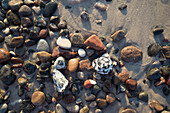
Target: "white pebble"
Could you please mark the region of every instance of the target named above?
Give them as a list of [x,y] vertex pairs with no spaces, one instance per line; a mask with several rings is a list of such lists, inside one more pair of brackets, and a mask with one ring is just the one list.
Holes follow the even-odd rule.
[[66,49],[70,49],[71,48],[71,44],[70,40],[64,37],[59,37],[56,42],[59,47]]
[[86,55],[86,51],[84,49],[80,49],[79,48],[78,53],[80,57],[85,57]]

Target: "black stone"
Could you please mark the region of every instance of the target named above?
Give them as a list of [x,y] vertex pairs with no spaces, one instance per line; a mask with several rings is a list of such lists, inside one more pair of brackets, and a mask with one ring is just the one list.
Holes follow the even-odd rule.
[[34,73],[37,68],[35,63],[28,60],[24,62],[23,67],[24,71],[28,74],[30,75],[30,74]]
[[49,17],[53,15],[52,14],[56,11],[58,4],[55,2],[48,2],[45,7],[44,11],[44,15],[45,17]]

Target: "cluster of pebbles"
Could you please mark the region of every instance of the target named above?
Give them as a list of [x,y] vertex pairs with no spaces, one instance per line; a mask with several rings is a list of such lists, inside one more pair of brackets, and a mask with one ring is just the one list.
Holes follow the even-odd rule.
[[[20,107],[18,112],[24,113],[31,112],[37,108],[41,108],[44,103],[53,104],[55,105],[55,110],[51,111],[48,107],[40,109],[38,113],[55,112],[60,113],[73,112],[88,113],[90,109],[93,109],[95,113],[102,113],[102,110],[108,106],[112,106],[116,102],[121,102],[121,99],[116,97],[119,93],[126,93],[129,98],[135,97],[144,102],[148,102],[148,93],[139,89],[137,81],[131,78],[128,71],[120,69],[124,66],[123,62],[130,63],[140,62],[142,60],[143,54],[141,50],[133,46],[124,47],[121,51],[120,58],[114,57],[108,53],[107,49],[103,43],[103,39],[94,34],[86,38],[79,32],[71,33],[67,27],[67,22],[63,20],[58,16],[53,15],[57,9],[58,3],[53,1],[45,0],[44,1],[38,0],[33,1],[31,0],[2,0],[0,8],[0,33],[0,43],[4,43],[8,48],[0,48],[0,64],[1,68],[0,73],[1,81],[3,82],[4,88],[0,88],[0,113],[13,113],[17,112],[14,108],[15,104],[20,103]],[[165,46],[161,47],[158,43],[148,46],[148,55],[152,57],[160,53],[163,55],[164,60],[160,60],[163,66],[159,68],[152,68],[146,76],[149,80],[154,81],[156,86],[163,84],[167,85],[162,89],[165,95],[169,95],[170,89],[170,70],[169,65],[163,65],[165,59],[170,59],[170,46]],[[11,103],[8,101],[12,92],[7,88],[17,82],[18,96],[22,98]],[[125,38],[125,33],[122,29],[112,34],[111,38],[114,43],[116,43]],[[54,84],[55,94],[44,93],[47,88],[45,82],[48,78],[52,80],[50,82]],[[164,107],[155,100],[149,106],[157,111],[163,111]],[[106,4],[97,1],[94,7],[102,11],[106,11]],[[136,113],[137,111],[132,108],[125,108],[118,111],[121,113]],[[53,49],[49,47],[48,40],[49,36],[51,40],[56,40],[56,47]],[[81,18],[88,21],[89,17],[87,12],[83,11],[80,15]],[[162,33],[161,29],[155,28],[157,29],[153,31],[155,35]],[[33,82],[38,83],[39,87],[32,89],[31,85]],[[120,11],[127,7],[124,3],[119,7]],[[111,90],[112,86],[117,88],[116,94]],[[29,56],[36,54],[36,60]],[[32,92],[32,94],[28,96],[27,92]],[[167,42],[166,38],[163,42]],[[50,21],[46,21],[47,18]],[[21,74],[22,72],[26,74]]]

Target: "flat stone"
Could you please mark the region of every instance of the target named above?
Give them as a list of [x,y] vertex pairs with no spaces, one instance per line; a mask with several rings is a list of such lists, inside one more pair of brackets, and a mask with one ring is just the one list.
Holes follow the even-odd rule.
[[59,37],[56,42],[58,46],[64,49],[70,49],[71,48],[71,44],[70,40],[64,37]]
[[33,26],[33,22],[31,18],[26,17],[22,17],[21,19],[21,23],[23,27],[29,27]]
[[57,103],[59,104],[57,104],[55,109],[57,113],[66,113],[66,111],[63,106],[60,105],[62,104]]
[[78,53],[80,57],[85,57],[86,55],[86,51],[83,49],[78,49]]
[[10,65],[6,64],[8,65],[4,65],[1,69],[0,74],[2,82],[7,85],[10,85],[15,81],[16,77],[12,72],[11,69]]
[[37,44],[36,50],[39,51],[44,51],[49,52],[50,50],[49,45],[45,39],[40,39],[38,43]]
[[22,5],[19,10],[18,13],[22,16],[28,16],[32,14],[32,11],[30,7],[26,5]]
[[113,35],[112,33],[111,37],[115,43],[116,42],[117,42],[123,39],[124,37],[125,39],[125,32],[123,30],[120,30],[116,31]]
[[93,35],[89,37],[84,43],[85,45],[90,47],[98,51],[106,51],[106,47],[104,46],[102,42],[98,37],[99,36]]
[[8,4],[9,4],[10,8],[13,10],[18,10],[23,3],[23,1],[21,0],[10,0]]
[[140,92],[138,98],[143,101],[146,102],[148,102],[148,93],[146,92]]
[[107,95],[106,96],[106,101],[110,104],[114,103],[116,99],[115,95],[111,93]]
[[77,53],[67,50],[65,50],[58,47],[60,46],[58,46],[54,48],[52,53],[52,57],[55,58],[59,57],[60,55],[67,59],[74,58],[77,54]]
[[39,106],[43,104],[45,101],[45,94],[43,92],[39,91],[35,91],[32,95],[31,100],[31,102],[35,105]]
[[87,105],[85,106],[84,107],[80,109],[79,113],[88,113],[89,109]]
[[96,99],[97,104],[99,108],[105,108],[107,105],[107,101],[106,100],[102,98],[97,98],[99,99]]
[[48,34],[48,30],[46,29],[41,29],[39,33],[39,37],[42,38],[46,38]]
[[12,57],[11,59],[11,63],[16,64],[25,62],[23,60],[23,59],[16,57]]
[[52,15],[57,9],[58,4],[56,2],[52,1],[50,2],[49,2],[45,5],[44,14],[45,17],[49,17],[52,16]]
[[13,47],[19,47],[23,45],[24,41],[24,37],[22,36],[16,36],[18,37],[14,37],[12,38],[10,46]]
[[0,64],[3,63],[8,62],[10,59],[10,55],[9,51],[3,48],[0,48]]
[[100,2],[96,2],[94,6],[95,8],[101,10],[101,11],[105,11],[106,9],[106,5],[103,3],[99,1]]
[[142,58],[143,54],[142,51],[137,48],[133,46],[126,46],[128,47],[124,47],[121,51],[121,59],[126,62],[137,62],[143,59]]
[[87,60],[81,60],[79,63],[79,69],[83,71],[84,70],[91,70],[92,68],[91,64],[90,63],[89,59],[85,59]]
[[74,104],[70,104],[66,106],[66,108],[69,112],[73,112],[77,113],[79,110],[79,106]]
[[10,10],[9,10],[6,15],[6,17],[9,23],[13,25],[19,25],[20,24],[20,20],[18,16]]
[[89,102],[90,101],[94,101],[96,97],[96,96],[90,93],[85,93],[84,97],[85,95],[85,100]]
[[148,55],[152,57],[157,55],[161,49],[162,47],[157,43],[153,43],[155,44],[151,44],[148,48],[147,51]]
[[51,54],[47,52],[43,51],[39,52],[37,52],[37,56],[41,62],[45,62],[49,60],[51,58]]
[[59,69],[65,69],[66,68],[65,59],[64,58],[60,56],[61,57],[58,57],[54,63],[54,68]]
[[24,61],[23,68],[23,69],[26,73],[30,75],[30,74],[34,73],[37,68],[35,63],[31,61],[27,60],[28,61]]
[[118,77],[123,81],[121,82],[125,82],[129,77],[129,75],[128,71],[126,71],[122,70],[118,75]]
[[136,81],[132,79],[130,79],[126,80],[126,81],[125,85],[126,83],[126,88],[129,90],[134,90],[132,91],[136,90],[137,86],[137,82]]
[[62,100],[65,104],[69,104],[75,102],[76,97],[75,96],[70,94],[66,94],[66,96],[65,94]]
[[84,46],[84,37],[79,33],[74,33],[70,38],[70,40],[73,46],[77,46],[80,47]]
[[76,71],[78,67],[79,59],[77,58],[72,58],[74,59],[70,59],[68,63],[68,71],[71,72],[71,73]]

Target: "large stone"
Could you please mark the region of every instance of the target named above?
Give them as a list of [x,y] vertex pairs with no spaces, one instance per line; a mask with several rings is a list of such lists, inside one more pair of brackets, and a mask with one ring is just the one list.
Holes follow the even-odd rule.
[[27,60],[28,61],[24,61],[23,68],[23,69],[26,73],[30,75],[30,74],[34,73],[37,68],[35,63],[31,61]]
[[18,37],[13,37],[11,41],[10,47],[21,47],[19,46],[23,45],[24,41],[24,37],[22,36],[16,36]]
[[124,48],[123,48],[121,52],[121,59],[126,62],[138,62],[138,61],[142,60],[142,58],[143,54],[141,50],[133,46],[128,46]]
[[46,40],[42,39],[40,39],[37,45],[36,50],[39,51],[44,51],[49,52],[50,50],[49,45]]
[[123,81],[121,82],[125,82],[129,77],[129,75],[128,71],[126,71],[122,70],[118,75],[118,77]]
[[9,4],[10,8],[13,10],[18,10],[23,3],[23,1],[21,0],[10,0],[8,4]]
[[44,14],[45,17],[49,17],[52,16],[52,15],[57,9],[58,4],[56,2],[52,1],[50,2],[49,2],[45,5]]
[[70,38],[71,42],[73,45],[74,46],[82,47],[84,44],[84,37],[79,33],[74,33]]
[[38,51],[37,56],[41,62],[45,62],[49,60],[51,58],[51,54],[47,52],[43,51],[40,52],[39,53]]
[[112,38],[114,42],[117,42],[124,38],[125,34],[126,33],[122,30],[119,30],[115,32],[115,33],[111,35],[111,39]]
[[22,57],[26,54],[27,48],[26,46],[20,46],[22,47],[14,48],[14,50],[15,54],[19,57]]
[[104,46],[102,42],[96,35],[93,35],[89,37],[84,43],[85,45],[90,47],[98,51],[106,51],[106,47]]
[[78,67],[79,59],[77,58],[72,58],[74,59],[70,59],[68,63],[68,71],[71,72],[75,72],[76,71]]
[[22,5],[19,10],[20,11],[18,11],[21,16],[28,16],[32,14],[32,12],[31,8],[26,5]]
[[60,55],[67,59],[74,58],[77,54],[77,53],[67,50],[65,50],[58,47],[60,46],[58,46],[54,48],[52,53],[52,57],[55,58],[59,57]]
[[45,102],[45,94],[43,92],[39,91],[36,91],[32,94],[31,101],[33,104],[38,106],[41,105]]
[[71,44],[70,40],[65,37],[59,37],[56,42],[58,46],[64,49],[70,49],[71,48]]
[[8,62],[10,59],[10,55],[9,51],[3,48],[0,48],[0,64],[3,63]]
[[9,23],[15,25],[19,25],[20,24],[20,20],[18,16],[10,10],[9,10],[6,15],[6,17]]

